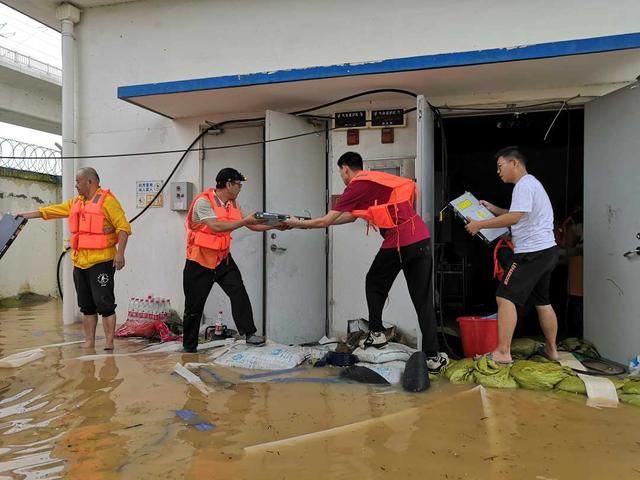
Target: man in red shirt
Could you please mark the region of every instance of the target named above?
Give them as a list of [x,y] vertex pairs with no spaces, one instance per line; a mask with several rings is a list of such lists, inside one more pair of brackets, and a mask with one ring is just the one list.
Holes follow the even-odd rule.
[[402,178],[379,172],[363,171],[363,159],[357,152],[347,152],[340,157],[337,163],[341,177],[346,187],[338,202],[325,216],[309,220],[291,219],[283,222],[292,228],[322,228],[354,222],[358,218],[364,218],[372,224],[380,227],[383,243],[367,274],[365,286],[370,330],[361,343],[362,348],[370,347],[383,348],[387,343],[382,322],[382,311],[392,285],[399,272],[403,271],[423,336],[422,349],[428,357],[427,364],[430,371],[439,372],[448,362],[448,356],[439,350],[431,290],[431,274],[432,262],[429,230],[414,208],[415,183]]

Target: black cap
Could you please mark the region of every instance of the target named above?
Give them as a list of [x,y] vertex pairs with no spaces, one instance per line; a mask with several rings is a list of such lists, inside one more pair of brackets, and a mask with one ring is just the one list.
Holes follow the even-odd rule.
[[246,177],[234,168],[227,167],[220,170],[216,177],[216,182],[219,188],[222,188],[227,182],[240,181],[247,181]]

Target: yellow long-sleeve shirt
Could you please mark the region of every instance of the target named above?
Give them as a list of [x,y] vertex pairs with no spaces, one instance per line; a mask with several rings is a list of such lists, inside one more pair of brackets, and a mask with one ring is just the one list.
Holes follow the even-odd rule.
[[[116,247],[112,246],[104,249],[84,249],[72,250],[72,261],[75,266],[82,269],[87,269],[99,263],[102,263],[113,259],[117,252]],[[113,227],[115,231],[114,235],[121,231],[131,235],[131,227],[118,200],[111,194],[106,197],[104,201],[103,208],[105,216],[105,227]],[[79,195],[63,203],[51,205],[39,208],[39,211],[44,219],[48,220],[68,217],[70,213],[73,203],[79,198],[86,204],[88,200]],[[103,191],[99,188],[96,194]]]

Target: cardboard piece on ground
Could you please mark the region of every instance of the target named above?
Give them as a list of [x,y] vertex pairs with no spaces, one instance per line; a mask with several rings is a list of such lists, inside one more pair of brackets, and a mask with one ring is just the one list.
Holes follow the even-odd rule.
[[[587,393],[587,405],[596,408],[616,408],[619,403],[617,392],[614,384],[609,378],[587,375],[577,373],[578,377],[584,382]],[[562,366],[570,368],[574,370],[586,370],[580,361],[579,362],[571,352],[559,352],[559,361]]]
[[201,379],[186,368],[182,364],[178,363],[174,366],[174,371],[179,375],[184,378],[187,382],[191,384],[199,390],[204,394],[207,395],[211,392],[209,388],[204,383]]

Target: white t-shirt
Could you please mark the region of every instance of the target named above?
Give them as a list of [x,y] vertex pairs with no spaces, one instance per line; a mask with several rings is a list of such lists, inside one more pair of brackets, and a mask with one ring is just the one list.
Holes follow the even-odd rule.
[[550,200],[543,186],[533,175],[527,174],[516,183],[513,191],[510,212],[520,212],[525,213],[520,221],[511,227],[515,253],[524,253],[540,251],[556,245],[553,228],[554,215]]

